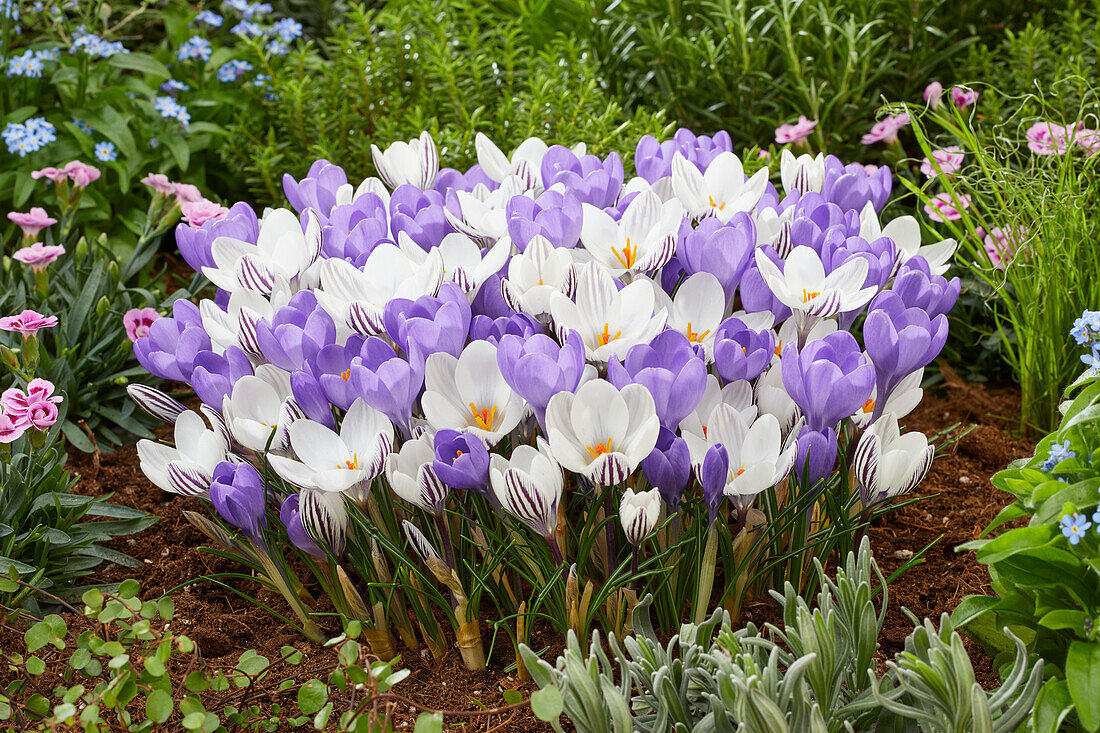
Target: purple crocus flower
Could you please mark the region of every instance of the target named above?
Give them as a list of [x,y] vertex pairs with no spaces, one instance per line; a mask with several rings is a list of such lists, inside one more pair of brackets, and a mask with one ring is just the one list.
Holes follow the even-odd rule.
[[361,364],[363,360],[357,360],[365,347],[367,339],[359,335],[352,335],[344,345],[330,344],[318,351],[314,358],[306,362],[304,369],[317,384],[322,391],[325,400],[343,410],[348,410],[357,396],[350,383],[351,368],[355,364]]
[[202,322],[198,307],[189,301],[181,298],[173,303],[173,317],[157,319],[149,328],[148,335],[135,340],[133,346],[135,355],[142,367],[157,377],[177,381],[190,382],[195,360],[199,354],[212,348],[209,336],[202,326]]
[[514,315],[493,319],[486,316],[478,315],[473,317],[470,330],[470,340],[485,340],[497,346],[502,337],[509,334],[519,336],[525,339],[531,336],[545,332],[544,326],[528,314],[514,314]]
[[756,331],[745,325],[740,319],[731,317],[722,322],[715,333],[714,350],[714,363],[719,375],[727,382],[755,379],[768,366],[775,351],[775,333],[770,329]]
[[300,182],[288,174],[284,174],[283,179],[284,194],[296,212],[302,213],[308,208],[313,208],[324,224],[330,212],[336,204],[336,195],[339,188],[348,184],[346,173],[342,168],[325,159],[319,159],[311,165],[307,174]]
[[[740,280],[739,291],[743,308],[749,313],[768,312],[772,313],[777,323],[791,317],[791,309],[777,299],[763,278],[756,263],[752,259]],[[785,264],[772,247],[765,245],[759,249],[782,270]]]
[[403,184],[395,189],[390,200],[390,227],[395,241],[401,232],[405,233],[419,246],[426,251],[438,246],[446,235],[455,231],[444,215],[444,197],[434,190],[424,191],[410,184]]
[[230,346],[220,355],[212,351],[203,351],[196,356],[190,382],[196,393],[203,403],[220,409],[225,396],[231,395],[233,387],[240,378],[253,374],[252,365],[247,356],[241,349],[235,346]]
[[353,204],[337,206],[331,211],[328,222],[322,229],[322,254],[327,258],[339,258],[354,262],[365,261],[377,245],[383,242],[390,242],[388,212],[384,203],[377,194],[367,193],[360,196]]
[[534,235],[542,235],[556,247],[574,248],[580,240],[583,214],[581,201],[571,193],[561,193],[557,191],[546,191],[534,200],[524,196],[513,196],[505,206],[509,236],[521,253]]
[[325,551],[312,539],[303,526],[299,505],[299,494],[292,494],[284,500],[280,508],[280,520],[286,528],[288,537],[292,544],[298,549],[317,559],[324,559],[326,555]]
[[658,489],[670,512],[677,511],[678,506],[691,475],[690,453],[686,441],[667,428],[661,427],[654,450],[641,463],[642,470],[650,484]]
[[855,338],[847,331],[837,331],[806,344],[801,351],[793,344],[784,348],[781,364],[781,376],[787,392],[806,418],[808,427],[820,433],[836,425],[840,420],[854,414],[870,397],[875,381],[875,368],[864,357]]
[[295,371],[302,368],[307,359],[313,359],[322,347],[336,342],[336,328],[332,317],[318,303],[312,290],[302,290],[295,294],[286,305],[277,310],[271,320],[260,318],[255,325],[256,342],[263,354],[270,362],[287,371]]
[[873,173],[869,174],[863,165],[853,163],[846,166],[835,156],[829,155],[825,159],[826,171],[821,194],[826,200],[834,203],[844,210],[861,211],[867,202],[871,202],[876,211],[880,211],[885,205],[892,190],[892,174],[889,166],[881,166]]
[[706,389],[707,374],[706,365],[683,333],[667,329],[659,334],[648,344],[639,344],[630,348],[623,363],[615,356],[608,362],[608,380],[620,390],[628,384],[635,383],[645,386],[654,399],[657,415],[662,426],[673,429],[699,404]]
[[836,432],[830,427],[821,432],[813,430],[809,426],[805,426],[798,435],[794,474],[801,479],[803,486],[813,487],[830,475],[836,462],[838,451],[838,440]]
[[209,493],[210,499],[220,516],[233,526],[239,529],[254,542],[263,543],[262,531],[267,525],[264,513],[265,499],[263,482],[258,472],[251,464],[222,461],[215,466]]
[[707,451],[701,464],[696,467],[696,473],[697,479],[702,489],[708,512],[709,525],[713,525],[717,518],[717,513],[722,500],[729,473],[729,463],[728,452],[724,445],[719,444],[710,447]]
[[708,272],[714,275],[722,285],[728,302],[732,299],[737,286],[751,260],[756,241],[756,229],[750,217],[744,213],[738,213],[725,225],[715,217],[704,218],[693,230],[686,219],[681,227],[676,256],[688,274]]
[[[932,274],[927,259],[916,254],[901,265],[891,287],[891,292],[897,295],[906,308],[919,308],[924,311],[932,318],[949,312],[957,300],[961,291],[961,280],[957,277],[948,280],[941,276]],[[874,302],[886,294],[881,292],[870,304],[869,310],[873,310],[876,306]]]
[[200,228],[196,229],[185,223],[177,224],[175,231],[176,244],[181,255],[190,267],[200,273],[203,267],[215,267],[211,249],[213,241],[219,237],[228,237],[252,244],[256,243],[259,233],[258,219],[254,210],[247,203],[239,202],[232,206],[224,218],[207,220]]
[[290,378],[291,391],[298,409],[314,422],[321,424],[331,429],[335,429],[335,422],[332,412],[331,405],[316,375],[310,368],[311,362],[307,361],[304,368],[291,373]]
[[580,335],[575,331],[570,331],[562,345],[545,335],[537,334],[526,338],[514,335],[505,335],[500,340],[497,351],[497,362],[504,380],[515,392],[530,404],[540,425],[545,429],[545,410],[552,396],[562,391],[575,392],[579,385],[584,372],[586,350]]
[[665,292],[671,295],[679,283],[689,275],[678,258],[674,255],[660,270],[660,285]]
[[[487,278],[478,291],[470,305],[472,313],[480,316],[484,316],[493,319],[511,316],[517,312],[506,303],[501,291],[501,281],[504,276],[500,273],[496,273]],[[502,271],[506,271],[507,264]]]
[[[361,397],[370,406],[386,415],[408,438],[411,434],[410,421],[413,406],[423,386],[424,374],[423,363],[415,364],[400,358],[389,344],[381,338],[371,337],[363,346],[360,357],[354,359],[349,371],[349,383],[354,394]],[[336,389],[329,383],[342,378],[338,377],[321,377],[322,386],[328,389]]]
[[604,161],[593,155],[576,156],[571,150],[559,145],[554,145],[549,148],[542,161],[541,172],[544,188],[548,189],[559,181],[581,201],[602,209],[613,206],[618,199],[625,176],[622,160],[618,153],[612,151]]
[[681,128],[674,133],[672,140],[659,142],[653,135],[646,135],[638,143],[635,153],[635,167],[638,175],[652,184],[662,178],[670,176],[672,160],[678,151],[689,161],[697,166],[700,172],[704,172],[714,158],[722,152],[732,152],[733,146],[729,133],[721,130],[713,136],[697,136],[689,129]]
[[930,319],[927,313],[919,308],[907,308],[899,295],[887,291],[876,298],[876,309],[869,311],[863,327],[864,341],[876,373],[877,403],[884,404],[891,390],[907,375],[928,365],[942,350],[948,336],[948,320],[944,314]]
[[475,164],[464,173],[452,168],[442,168],[437,175],[433,187],[435,191],[446,197],[449,193],[457,191],[470,192],[480,185],[484,186],[491,191],[496,190],[500,184],[489,177],[479,164]]
[[457,357],[466,343],[472,318],[470,305],[464,292],[455,283],[446,283],[441,286],[437,297],[423,296],[414,301],[406,299],[392,299],[385,306],[383,312],[383,325],[387,334],[409,357],[410,361],[421,368],[431,353],[444,352]]
[[447,429],[436,432],[434,438],[435,459],[431,465],[437,476],[442,482],[455,489],[481,490],[488,486],[490,457],[484,442],[478,437],[470,433]]

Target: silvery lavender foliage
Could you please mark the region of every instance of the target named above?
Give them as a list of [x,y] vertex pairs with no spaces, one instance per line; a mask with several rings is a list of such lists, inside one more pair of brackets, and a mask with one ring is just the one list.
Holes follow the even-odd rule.
[[[609,656],[597,631],[586,654],[574,633],[556,664],[547,663],[525,646],[520,650],[533,678],[540,687],[556,686],[564,699],[565,714],[581,733],[684,731],[744,733],[811,733],[871,731],[923,731],[928,733],[1011,732],[1030,712],[1042,682],[1042,662],[1031,664],[1021,642],[1008,632],[1018,648],[1015,663],[1000,689],[987,693],[975,680],[969,656],[946,613],[938,626],[928,619],[916,627],[881,678],[877,678],[874,655],[887,608],[886,581],[872,557],[866,538],[857,553],[851,553],[833,580],[817,562],[816,569],[821,588],[812,605],[788,584],[783,594],[772,592],[782,609],[783,629],[768,624],[765,631],[752,624],[734,631],[721,608],[701,624],[685,624],[666,646],[660,643],[649,619],[651,599],[644,599],[634,612],[634,636],[608,638]],[[879,610],[874,605],[876,577],[883,593]]]

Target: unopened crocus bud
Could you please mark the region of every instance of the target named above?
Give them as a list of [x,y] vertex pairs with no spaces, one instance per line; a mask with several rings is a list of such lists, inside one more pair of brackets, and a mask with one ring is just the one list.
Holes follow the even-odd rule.
[[661,501],[660,494],[657,489],[636,493],[631,489],[627,489],[622,498],[619,509],[620,520],[627,539],[632,545],[639,546],[655,528],[659,517]]

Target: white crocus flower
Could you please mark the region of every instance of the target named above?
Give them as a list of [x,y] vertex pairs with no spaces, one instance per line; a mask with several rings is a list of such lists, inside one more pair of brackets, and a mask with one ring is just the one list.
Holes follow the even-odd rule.
[[348,517],[343,493],[311,489],[303,489],[299,495],[299,509],[304,530],[320,545],[326,548],[335,556],[340,557],[345,550]]
[[697,466],[701,464],[709,447],[714,444],[709,438],[710,434],[709,426],[712,421],[716,408],[720,405],[725,405],[736,411],[747,422],[751,423],[757,417],[758,407],[753,401],[753,388],[747,380],[738,380],[721,387],[716,376],[708,374],[706,387],[702,398],[694,411],[682,420],[679,427],[688,447],[692,465]]
[[868,261],[861,257],[852,257],[827,275],[818,253],[809,246],[796,246],[786,260],[783,271],[760,250],[755,253],[756,263],[765,282],[777,299],[797,313],[811,317],[827,317],[861,308],[876,294],[877,287],[863,287],[868,272]]
[[716,216],[721,222],[728,222],[736,213],[752,211],[763,194],[768,180],[768,168],[763,168],[746,180],[740,159],[731,152],[723,152],[714,158],[703,174],[680,153],[676,153],[672,163],[672,187],[678,199],[693,217]]
[[560,292],[572,298],[576,281],[572,255],[569,250],[556,248],[543,235],[534,235],[523,252],[515,255],[509,260],[507,277],[501,281],[502,296],[507,304],[515,310],[537,318],[548,316],[551,308],[551,299],[554,293]]
[[556,460],[566,469],[582,475],[598,485],[611,486],[623,482],[651,452],[656,442],[660,427],[652,395],[643,385],[627,384],[621,391],[605,380],[595,379],[580,386],[576,393],[562,392],[551,398],[545,415],[550,448]]
[[382,314],[385,305],[394,298],[412,299],[437,293],[443,277],[443,258],[437,247],[427,254],[416,248],[420,254],[414,257],[396,245],[382,242],[371,253],[361,269],[341,259],[331,257],[322,261],[320,271],[321,289],[316,291],[318,303],[339,323],[345,323],[352,331],[364,335],[378,335],[383,333]]
[[262,357],[255,341],[255,323],[263,317],[270,322],[276,310],[289,302],[292,293],[282,280],[268,296],[252,290],[237,290],[232,292],[225,310],[212,300],[204,299],[199,304],[203,327],[210,337],[214,352],[221,354],[230,346],[238,346],[251,356]]
[[654,290],[656,308],[667,310],[667,328],[683,333],[690,343],[702,345],[708,363],[713,361],[713,348],[716,331],[723,319],[726,303],[724,290],[716,277],[708,272],[700,272],[687,277],[677,288],[674,298],[670,298],[656,281],[649,280]]
[[791,228],[794,216],[796,212],[796,207],[792,206],[781,212],[769,206],[755,211],[753,215],[757,235],[756,246],[771,245],[781,257],[786,257],[794,246],[791,235]]
[[575,329],[582,337],[589,361],[606,362],[613,356],[624,358],[630,347],[640,343],[648,343],[665,327],[667,312],[662,309],[654,315],[655,296],[651,284],[641,280],[633,282],[618,290],[611,275],[599,263],[591,262],[578,270],[575,301],[561,292],[551,295],[551,312],[556,327],[561,334]]
[[725,446],[729,459],[729,471],[724,492],[740,509],[747,509],[758,494],[782,480],[790,471],[794,462],[797,446],[793,440],[784,448],[780,423],[773,415],[764,413],[752,421],[729,405],[720,403],[713,411],[707,433],[705,446],[691,447],[692,440],[685,436],[693,453],[704,453],[715,444]]
[[338,433],[312,420],[303,419],[293,422],[288,429],[289,441],[297,460],[277,455],[269,455],[272,468],[283,478],[294,486],[328,492],[345,492],[367,488],[371,480],[381,472],[393,445],[393,426],[385,416],[365,403],[361,398],[357,398],[344,416]]
[[883,500],[909,492],[925,477],[931,466],[935,451],[922,433],[912,431],[901,436],[896,416],[885,413],[873,423],[860,439],[853,456],[853,468],[860,484],[861,499],[865,509]]
[[[436,250],[442,256],[444,279],[456,283],[472,301],[485,281],[501,270],[507,262],[511,249],[511,240],[505,237],[496,242],[483,254],[482,248],[466,235],[458,233],[453,233],[446,235]],[[402,232],[402,241],[408,236]],[[425,257],[430,256],[424,252]]]
[[394,142],[383,152],[375,145],[371,144],[372,158],[382,180],[392,189],[404,184],[411,184],[423,190],[432,188],[439,170],[439,155],[435,142],[428,132],[424,130],[418,138],[407,142],[401,141]]
[[543,140],[537,137],[526,138],[514,151],[509,159],[490,138],[479,132],[475,137],[475,148],[481,168],[490,179],[499,183],[510,177],[517,176],[525,182],[528,189],[541,185],[541,163],[549,147]]
[[[775,351],[772,361],[773,365],[779,363],[783,348],[788,344],[797,344],[799,333],[797,318],[790,318],[783,322],[777,330],[776,345]],[[838,323],[832,319],[815,320],[804,337],[804,344],[824,338],[825,336],[838,330]]]
[[175,417],[174,430],[175,448],[145,439],[138,441],[137,450],[142,471],[152,483],[167,492],[190,496],[206,496],[213,478],[213,472],[218,463],[227,459],[229,444],[220,430],[211,430],[200,415],[192,411],[184,411]]
[[683,215],[683,208],[677,200],[663,202],[653,191],[643,191],[629,203],[618,223],[604,211],[587,203],[583,204],[581,239],[587,252],[617,278],[625,273],[651,272],[664,265],[675,253],[677,234]]
[[[923,394],[921,386],[925,370],[921,368],[903,378],[895,388],[891,390],[886,402],[879,411],[880,415],[890,414],[899,419],[909,414],[921,401]],[[854,424],[861,429],[865,428],[870,424],[877,405],[877,385],[873,388],[871,396],[865,403],[851,418]]]
[[211,244],[211,253],[216,266],[202,268],[203,274],[218,287],[229,292],[244,289],[266,294],[271,293],[279,278],[291,283],[319,258],[321,246],[321,230],[318,218],[310,209],[306,213],[307,225],[304,233],[297,214],[287,209],[276,209],[265,214],[259,226],[259,234],[256,244],[228,237],[218,237]]
[[760,412],[775,416],[784,431],[788,431],[796,422],[800,416],[799,409],[787,392],[782,380],[780,363],[776,362],[758,378],[754,388],[755,400]]
[[913,256],[920,255],[927,260],[931,273],[942,277],[950,267],[952,259],[958,247],[957,241],[952,238],[945,239],[937,243],[922,246],[920,226],[913,216],[899,216],[882,227],[872,204],[868,202],[860,212],[860,237],[869,242],[882,237],[889,237],[897,247],[898,267]]
[[730,317],[738,318],[746,327],[757,331],[761,331],[767,329],[772,329],[775,324],[775,316],[769,311],[752,312],[752,313],[743,310],[733,311]]
[[515,196],[524,195],[532,197],[533,192],[521,178],[514,176],[505,179],[497,190],[491,191],[479,183],[473,192],[455,191],[454,195],[459,205],[460,214],[456,214],[448,208],[444,208],[444,215],[456,231],[476,240],[479,245],[486,247],[495,243],[507,234],[506,204]]
[[439,352],[431,354],[426,361],[425,390],[422,399],[424,415],[434,430],[449,429],[472,432],[491,446],[515,428],[524,414],[526,402],[509,387],[501,374],[497,361],[497,347],[484,339],[469,343],[458,358],[448,353]]
[[504,509],[542,537],[550,538],[556,529],[558,520],[558,507],[564,486],[561,468],[555,459],[546,440],[539,436],[537,440],[537,449],[523,444],[516,447],[508,459],[498,454],[492,454],[490,466],[490,480],[493,491]]
[[803,194],[812,193],[819,193],[822,189],[826,171],[824,154],[820,153],[815,156],[804,154],[800,155],[796,158],[789,149],[783,149],[781,156],[780,164],[781,170],[781,178],[784,191],[787,194],[797,191]]
[[385,184],[378,178],[373,176],[364,179],[355,190],[351,203],[358,199],[362,196],[369,193],[377,195],[381,199],[385,213],[389,211],[390,193]]
[[628,488],[624,493],[619,506],[619,518],[627,540],[634,546],[639,546],[655,528],[660,514],[661,500],[659,490],[653,489],[637,493]]
[[437,476],[432,466],[435,457],[434,444],[434,436],[426,431],[417,438],[405,441],[399,450],[392,452],[386,460],[385,472],[387,481],[396,495],[412,504],[436,516],[441,516],[450,490]]
[[292,401],[289,373],[270,364],[263,364],[256,368],[255,375],[241,377],[233,386],[231,394],[223,398],[222,409],[228,430],[236,442],[248,449],[258,451],[270,450],[281,451],[287,447],[287,429],[298,415],[295,411],[287,409]]

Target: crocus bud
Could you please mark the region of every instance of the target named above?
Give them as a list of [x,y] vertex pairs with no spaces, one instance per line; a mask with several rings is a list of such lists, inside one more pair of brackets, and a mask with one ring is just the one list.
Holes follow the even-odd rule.
[[633,545],[640,545],[656,526],[659,517],[661,501],[658,490],[652,489],[637,494],[631,489],[627,489],[622,498],[619,509],[620,521],[628,541]]
[[713,525],[716,520],[718,511],[723,495],[729,472],[729,459],[727,450],[724,445],[719,444],[709,448],[701,464],[696,467],[696,476],[703,490],[705,502],[707,506],[709,523]]
[[909,432],[901,436],[896,417],[890,414],[885,414],[874,422],[863,435],[856,447],[853,459],[853,468],[858,478],[862,505],[866,508],[874,504],[908,492],[923,480],[931,466],[935,451],[921,432]]

